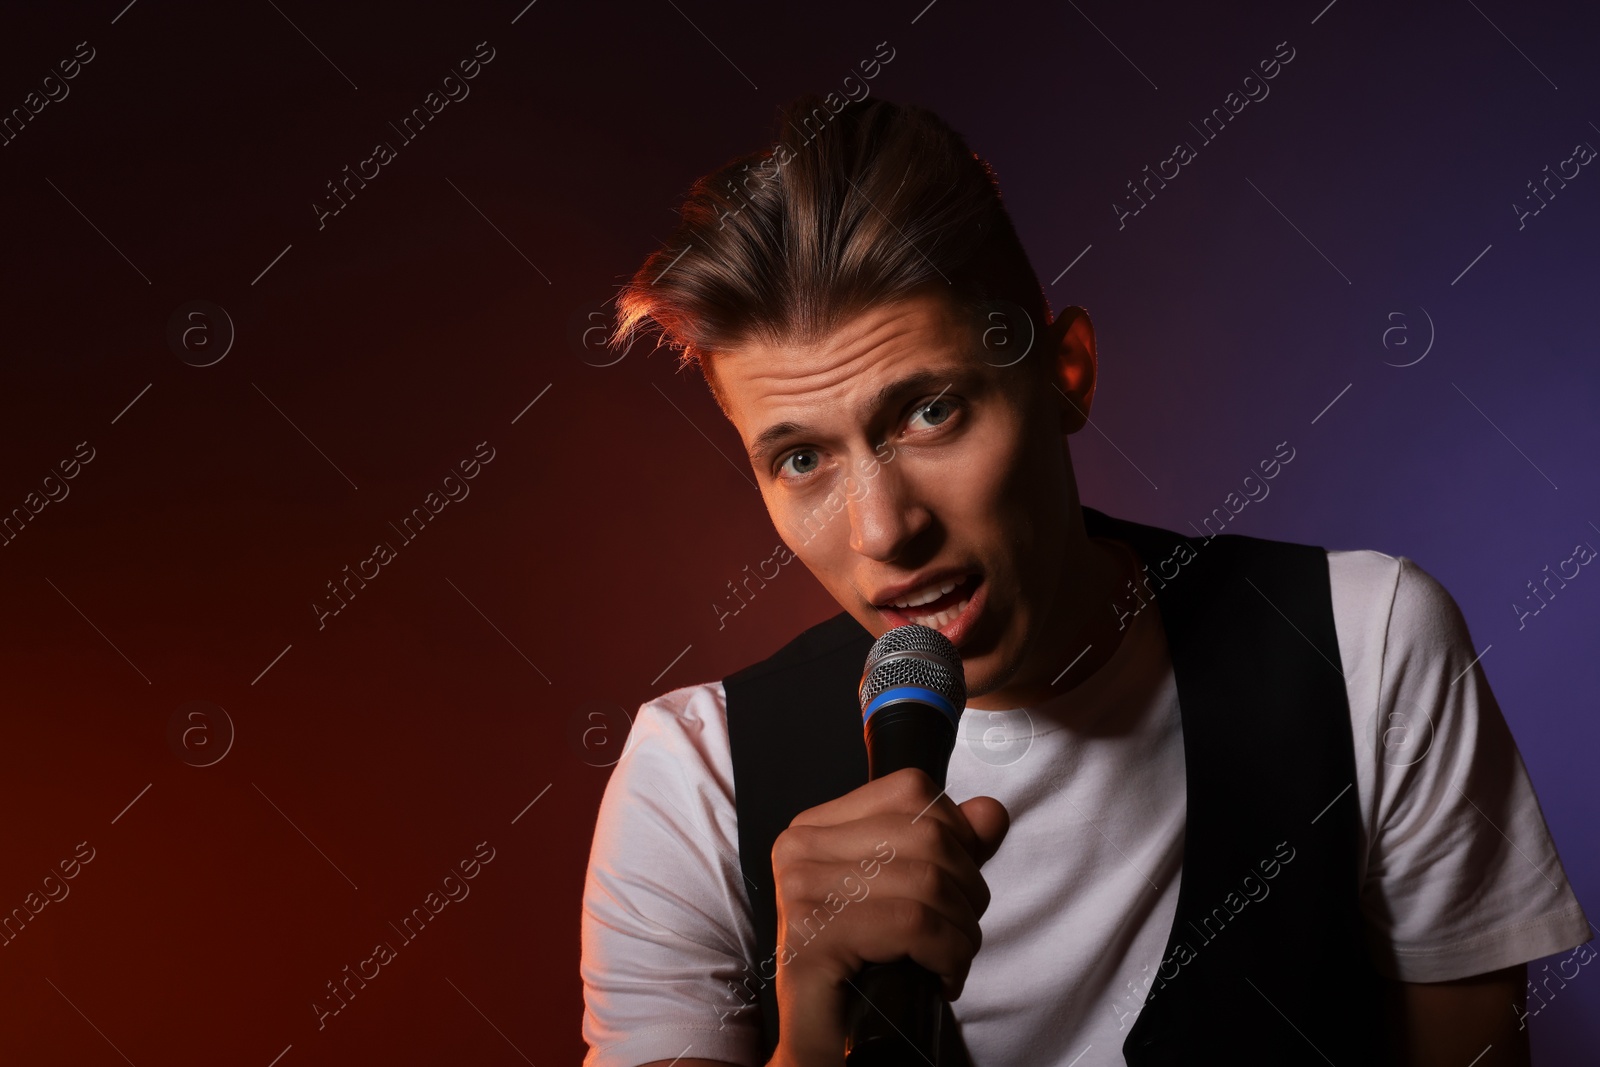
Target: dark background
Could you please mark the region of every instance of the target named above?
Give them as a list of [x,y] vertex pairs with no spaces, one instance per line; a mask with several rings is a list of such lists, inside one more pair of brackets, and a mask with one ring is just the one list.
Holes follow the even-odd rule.
[[[710,2],[315,5],[288,0],[111,3],[12,6],[0,15],[0,108],[10,112],[85,40],[95,57],[0,153],[8,342],[0,372],[0,514],[21,505],[82,441],[95,456],[0,552],[4,624],[0,914],[19,906],[81,841],[95,850],[69,888],[0,949],[0,1059],[35,1064],[573,1063],[581,1057],[578,906],[595,810],[631,711],[654,694],[727,675],[837,609],[809,574],[792,566],[719,631],[714,603],[779,540],[700,380],[644,345],[610,366],[571,337],[665,235],[687,183],[722,160],[768,143],[776,107],[802,90],[828,91],[889,42],[872,94],[933,107],[991,161],[1053,307],[1086,305],[1099,331],[1102,378],[1092,428],[1072,442],[1084,501],[1114,514],[1187,531],[1285,439],[1297,456],[1231,530],[1410,557],[1443,582],[1464,609],[1580,900],[1600,914],[1596,777],[1600,579],[1587,568],[1521,628],[1512,604],[1583,541],[1600,546],[1600,376],[1593,364],[1600,174],[1590,165],[1518,229],[1527,183],[1600,138],[1595,15],[1574,2],[1122,4],[742,4]],[[311,1004],[483,841],[496,858],[321,1031]],[[1540,1063],[1589,1063],[1600,1040],[1600,975],[1587,968],[1530,1020]],[[483,40],[495,58],[409,145],[389,130]],[[1284,40],[1296,56],[1212,144],[1190,130]],[[484,440],[495,457],[411,544],[389,531]],[[1120,230],[1111,204],[1183,139],[1199,156]],[[320,230],[311,204],[381,139],[399,154]],[[311,604],[385,539],[398,556],[320,628]],[[169,322],[194,300],[218,306],[200,318],[187,346],[168,341]]]

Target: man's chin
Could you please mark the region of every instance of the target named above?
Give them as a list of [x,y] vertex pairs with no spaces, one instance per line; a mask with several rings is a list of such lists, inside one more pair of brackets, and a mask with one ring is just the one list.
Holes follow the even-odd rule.
[[966,678],[969,702],[991,696],[1014,682],[1021,671],[1025,657],[1022,650],[1004,642],[1004,636],[991,638],[984,634],[979,641],[969,641],[962,651],[962,662]]

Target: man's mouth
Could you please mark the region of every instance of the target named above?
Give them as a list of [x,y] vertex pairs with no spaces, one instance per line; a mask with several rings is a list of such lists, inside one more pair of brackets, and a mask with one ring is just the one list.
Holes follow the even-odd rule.
[[969,606],[982,578],[976,574],[969,574],[957,579],[948,579],[911,592],[893,602],[879,606],[880,612],[893,619],[941,630],[962,616]]

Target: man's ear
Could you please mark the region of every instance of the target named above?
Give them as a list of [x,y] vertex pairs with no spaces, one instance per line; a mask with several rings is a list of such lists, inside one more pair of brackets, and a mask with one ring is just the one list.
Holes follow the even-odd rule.
[[1064,308],[1046,332],[1046,373],[1061,419],[1062,432],[1068,434],[1078,431],[1087,424],[1097,380],[1097,358],[1093,325],[1086,310],[1081,305]]

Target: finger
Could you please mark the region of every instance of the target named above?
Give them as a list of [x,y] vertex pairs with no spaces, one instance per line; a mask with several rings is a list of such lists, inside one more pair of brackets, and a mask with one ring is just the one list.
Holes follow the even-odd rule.
[[974,832],[977,843],[973,858],[980,866],[994,855],[1009,830],[1010,820],[1009,813],[999,801],[987,796],[977,796],[961,803],[958,809]]
[[897,897],[917,900],[932,907],[953,925],[959,928],[975,946],[981,946],[982,934],[979,918],[988,905],[989,891],[980,875],[975,878],[975,890],[937,863],[901,856],[894,862],[884,866],[875,881],[857,884],[852,900],[863,901],[875,896],[880,899]]
[[850,917],[849,927],[837,931],[860,962],[889,962],[906,956],[944,979],[947,992],[960,989],[979,946],[965,931],[931,906],[908,898],[869,898],[847,910],[839,918]]
[[972,854],[982,850],[978,839],[961,810],[947,794],[935,785],[931,777],[918,768],[905,768],[868,783],[836,799],[800,812],[789,825],[825,826],[836,825],[887,812],[896,812],[908,816],[907,822],[916,823],[931,818],[945,823],[965,850]]
[[991,894],[974,858],[942,821],[927,819],[901,828],[893,825],[896,814],[863,821],[865,825],[876,826],[887,823],[879,832],[895,851],[887,853],[881,865],[882,870],[911,867],[924,878],[932,878],[920,866],[927,863],[936,869],[940,877],[961,893],[973,914],[981,916],[990,904]]
[[[980,916],[990,903],[990,893],[976,862],[945,821],[931,817],[911,822],[902,812],[881,813],[838,826],[791,826],[776,839],[773,851],[774,874],[791,896],[820,899],[828,890],[841,891],[845,878],[860,879],[870,887],[884,870],[908,865],[933,867],[963,895],[971,912]],[[850,892],[861,895],[860,883]]]
[[888,775],[871,780],[843,795],[803,811],[796,816],[793,822],[811,825],[832,825],[853,820],[885,810],[905,810],[913,816],[942,792],[927,773],[918,768],[904,768]]

